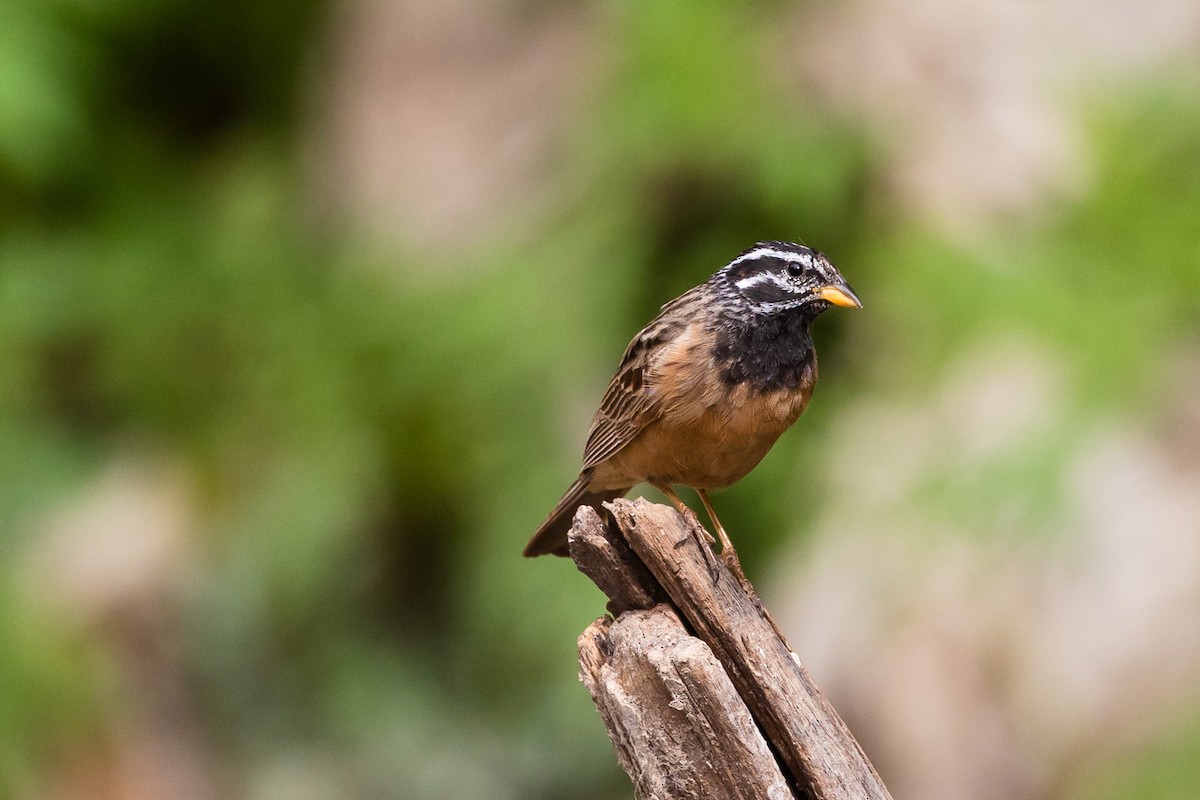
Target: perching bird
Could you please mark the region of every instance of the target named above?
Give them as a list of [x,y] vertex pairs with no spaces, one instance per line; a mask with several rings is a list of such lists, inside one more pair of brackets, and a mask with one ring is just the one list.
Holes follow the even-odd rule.
[[735,484],[759,463],[777,439],[805,410],[817,378],[817,361],[809,327],[815,318],[832,305],[861,308],[861,303],[838,271],[823,254],[800,244],[762,241],[735,258],[706,281],[663,306],[660,314],[632,339],[596,413],[587,438],[581,473],[525,547],[524,556],[567,555],[567,536],[576,510],[583,504],[595,506],[626,494],[642,481],[659,488],[683,514],[687,508],[671,488],[673,484],[691,486],[701,498],[722,544],[722,556],[736,560],[734,549],[708,498],[708,492]]

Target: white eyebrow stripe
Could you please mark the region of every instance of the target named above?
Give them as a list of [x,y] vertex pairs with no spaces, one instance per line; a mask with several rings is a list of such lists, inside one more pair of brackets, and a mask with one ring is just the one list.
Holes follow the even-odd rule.
[[789,288],[787,284],[783,282],[774,273],[764,272],[748,277],[736,282],[735,285],[739,290],[744,290],[761,283],[768,282],[772,283],[781,288],[785,289]]
[[764,247],[765,248],[757,248],[731,261],[727,266],[730,267],[747,260],[754,259],[764,256],[771,256],[785,261],[803,263],[812,260],[811,256],[804,254]]

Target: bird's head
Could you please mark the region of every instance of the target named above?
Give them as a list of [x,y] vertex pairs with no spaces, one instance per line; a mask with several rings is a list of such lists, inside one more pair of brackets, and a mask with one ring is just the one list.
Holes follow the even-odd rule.
[[727,297],[735,300],[755,314],[770,315],[797,310],[814,317],[832,305],[860,308],[861,303],[840,273],[822,253],[805,246],[789,242],[772,241],[759,243],[740,254],[714,276],[719,291]]

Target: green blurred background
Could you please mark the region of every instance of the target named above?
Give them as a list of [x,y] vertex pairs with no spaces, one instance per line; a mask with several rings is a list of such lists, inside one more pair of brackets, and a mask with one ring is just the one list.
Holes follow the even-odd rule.
[[1193,2],[982,4],[865,0],[859,3],[296,0],[0,0],[0,798],[617,798],[632,794],[576,672],[574,637],[603,610],[603,597],[564,560],[518,558],[523,543],[574,476],[588,420],[626,341],[658,307],[758,239],[799,239],[828,253],[866,303],[863,312],[827,314],[816,327],[823,379],[808,413],[750,477],[715,500],[752,578],[899,798],[1186,798],[1200,782],[1200,13]]

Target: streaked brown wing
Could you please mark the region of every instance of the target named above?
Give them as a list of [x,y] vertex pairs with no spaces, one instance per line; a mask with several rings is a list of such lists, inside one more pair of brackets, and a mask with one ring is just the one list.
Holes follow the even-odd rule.
[[690,316],[686,306],[698,297],[703,287],[696,287],[663,306],[661,313],[636,335],[627,348],[617,371],[609,385],[593,420],[584,450],[583,469],[589,469],[609,458],[628,444],[650,423],[660,415],[662,411],[649,383],[647,373],[656,351],[681,333],[687,326]]
[[591,468],[607,459],[626,445],[657,416],[652,399],[644,383],[645,360],[639,359],[637,363],[623,364],[611,381],[592,423],[584,450],[583,469]]

